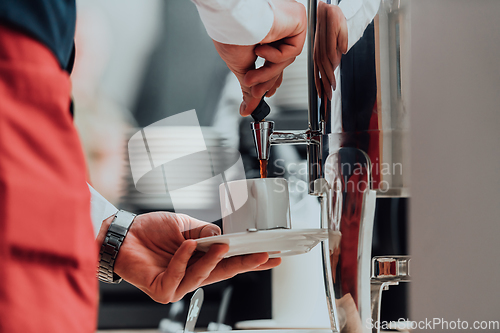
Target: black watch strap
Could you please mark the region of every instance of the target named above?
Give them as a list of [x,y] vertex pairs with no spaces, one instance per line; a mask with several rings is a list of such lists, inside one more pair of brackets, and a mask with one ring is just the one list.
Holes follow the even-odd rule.
[[114,264],[120,248],[130,227],[136,216],[135,214],[121,210],[116,213],[112,222],[108,230],[105,238],[101,247],[99,258],[98,279],[103,282],[115,284],[121,282],[122,279],[114,272]]

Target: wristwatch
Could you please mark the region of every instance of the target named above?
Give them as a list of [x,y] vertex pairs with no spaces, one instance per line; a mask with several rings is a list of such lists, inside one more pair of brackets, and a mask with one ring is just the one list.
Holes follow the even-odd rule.
[[120,248],[130,227],[137,215],[126,211],[121,210],[116,213],[112,222],[108,230],[100,251],[98,271],[98,279],[103,282],[115,284],[120,283],[122,279],[114,271],[114,264]]

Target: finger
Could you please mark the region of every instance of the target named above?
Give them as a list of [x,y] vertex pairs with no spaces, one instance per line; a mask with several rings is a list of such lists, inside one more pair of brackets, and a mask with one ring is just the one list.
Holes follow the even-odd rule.
[[318,7],[318,14],[321,17],[319,27],[318,36],[320,48],[320,54],[321,62],[324,72],[322,72],[322,81],[325,93],[329,100],[333,99],[332,98],[333,75],[333,67],[329,57],[328,50],[330,43],[336,45],[336,35],[334,34],[329,35],[328,26],[327,24],[329,8],[327,4],[321,3],[323,5],[320,5],[321,11]]
[[[283,72],[282,72],[275,85],[275,87],[276,89],[280,87],[283,81],[283,76],[284,76]],[[268,96],[270,96],[274,95],[272,94],[270,95]]]
[[328,24],[328,19],[329,7],[327,4],[323,4],[324,10],[321,11],[322,18],[321,22],[322,26],[320,30],[319,36],[321,48],[320,49],[322,61],[324,72],[322,76],[322,80],[323,84],[324,92],[330,101],[332,97],[332,90],[334,74],[333,73],[333,67],[331,62],[330,55],[328,52],[332,44],[336,46],[336,41],[335,34],[328,30],[330,28]]
[[329,100],[332,100],[333,96],[333,94],[332,90],[335,91],[336,89],[336,82],[335,73],[334,71],[332,77],[331,82],[331,86],[329,88],[330,97]]
[[177,288],[174,299],[180,299],[187,293],[197,289],[208,277],[229,250],[229,245],[225,244],[215,244],[210,247],[209,251],[205,254],[195,263],[187,268],[184,278]]
[[217,236],[221,235],[221,229],[216,225],[212,223],[211,223],[207,225],[203,227],[202,227],[199,233],[198,238],[203,238],[208,237]]
[[191,229],[185,233],[185,238],[188,239],[196,239],[221,235],[221,231],[219,227],[216,225],[212,223],[206,223],[206,224],[199,226],[198,226],[193,229]]
[[189,260],[187,266],[189,267],[195,263],[205,255],[205,252],[197,251],[195,251]]
[[235,75],[239,80],[242,78],[247,71],[255,68],[255,62],[257,58],[254,51],[255,45],[234,45],[224,44],[213,40],[215,48],[228,67]]
[[268,262],[269,258],[267,253],[255,253],[257,254],[252,254],[227,258],[222,260],[203,283],[204,285],[220,281],[234,276],[241,273],[252,271]]
[[282,259],[280,258],[270,258],[267,262],[253,269],[254,271],[258,271],[267,270],[275,267],[281,264]]
[[333,17],[327,21],[332,24],[336,24],[336,30],[337,46],[336,47],[340,54],[346,54],[348,50],[348,32],[347,23],[346,19],[342,10],[339,6],[333,6],[332,9],[333,9],[330,13]]
[[[327,74],[328,69],[324,67],[329,65],[329,60],[325,54],[324,49],[325,48],[324,33],[325,26],[323,22],[325,18],[325,4],[320,1],[318,9],[318,16],[316,36],[315,35],[316,42],[315,47],[316,51],[314,55],[315,57],[315,62],[318,67],[320,78],[318,75],[318,80],[321,81],[321,85],[318,81],[317,87],[320,96],[323,96],[323,91],[328,92],[328,90],[331,90],[330,85]],[[330,96],[327,94],[327,99]]]
[[251,65],[243,70],[239,70],[230,65],[226,62],[229,68],[235,75],[239,81],[243,97],[243,100],[240,106],[240,113],[242,116],[246,116],[250,115],[260,102],[260,97],[257,101],[252,95],[251,92],[251,88],[243,83],[244,75],[250,70],[255,69],[255,60]]
[[187,265],[196,248],[197,243],[192,240],[185,240],[177,250],[168,265],[166,270],[158,275],[156,279],[152,282],[154,293],[152,296],[155,300],[170,302],[178,286],[184,277]]
[[184,214],[175,214],[176,219],[179,223],[179,227],[185,238],[186,239],[195,239],[212,236],[220,235],[221,231],[219,227],[215,224],[202,221]]
[[[313,57],[314,73],[315,85],[318,96],[321,98],[321,92],[322,90],[320,84],[321,84],[319,72],[320,70],[319,65],[320,67],[319,60],[320,62],[319,55],[318,35],[316,32],[315,37],[314,44]],[[319,31],[318,27],[318,23],[317,21],[316,27],[316,31]]]
[[268,92],[274,87],[277,80],[278,80],[279,76],[278,76],[266,82],[257,85],[252,87],[251,92],[252,90],[252,95],[256,98],[260,96],[264,96]]
[[241,115],[245,117],[251,114],[259,104],[262,96],[253,97],[251,90],[251,87],[247,86],[248,85],[243,84],[243,76],[240,81],[240,84],[243,97],[243,100],[240,106],[240,115]]
[[274,95],[277,89],[280,87],[283,80],[283,73],[281,73],[279,77],[276,81],[273,87],[267,91],[266,96],[266,97],[270,97]]
[[341,27],[340,19],[342,14],[340,9],[336,6],[331,6],[327,12],[327,20],[326,22],[328,26],[327,31],[329,31],[331,40],[334,38],[334,42],[329,43],[327,46],[327,53],[332,65],[334,71],[340,63],[340,61],[342,54],[340,50],[339,39],[338,39]]
[[283,70],[295,60],[295,57],[284,62],[278,63],[273,63],[268,61],[267,60],[263,66],[257,69],[248,71],[245,75],[243,80],[245,86],[251,87],[258,84],[266,82],[270,80],[279,76]]
[[314,67],[314,76],[316,92],[317,92],[319,98],[323,97],[322,96],[322,90],[320,76],[319,68],[317,64],[315,62]]
[[259,104],[261,100],[261,98],[257,98],[252,96],[251,93],[249,93],[243,95],[243,101],[240,106],[240,115],[244,116],[245,117],[250,115],[256,108]]
[[283,39],[273,43],[260,45],[255,48],[255,53],[256,55],[274,63],[278,63],[286,61],[297,56],[301,53],[303,44],[305,40],[305,34],[301,34],[299,35]]
[[338,44],[338,49],[342,54],[346,54],[348,50],[348,40],[347,23],[344,21],[339,32],[338,37],[337,46]]
[[347,52],[347,48],[349,45],[349,36],[347,33],[347,25],[346,27],[342,27],[342,28],[340,31],[337,43],[339,50],[342,54],[346,54]]

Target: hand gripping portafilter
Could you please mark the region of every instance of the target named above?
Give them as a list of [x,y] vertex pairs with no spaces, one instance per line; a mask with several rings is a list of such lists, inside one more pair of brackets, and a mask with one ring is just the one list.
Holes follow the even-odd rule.
[[254,120],[251,124],[252,133],[256,150],[257,158],[260,160],[268,160],[269,156],[271,143],[270,138],[273,132],[274,128],[274,122],[268,121],[264,121],[265,117],[270,113],[270,109],[269,105],[265,102],[263,97],[258,106],[251,115]]

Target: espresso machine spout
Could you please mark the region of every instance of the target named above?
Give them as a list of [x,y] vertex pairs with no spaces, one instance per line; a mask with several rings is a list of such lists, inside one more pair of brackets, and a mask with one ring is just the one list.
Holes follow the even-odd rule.
[[251,127],[255,146],[258,159],[269,159],[270,149],[272,145],[289,144],[294,145],[303,144],[320,146],[321,142],[318,138],[322,133],[315,133],[309,130],[299,131],[274,131],[274,122],[270,121],[262,121],[260,122],[252,122]]

